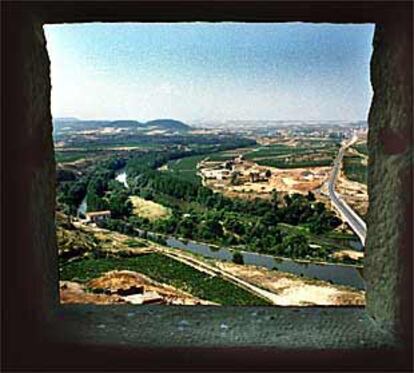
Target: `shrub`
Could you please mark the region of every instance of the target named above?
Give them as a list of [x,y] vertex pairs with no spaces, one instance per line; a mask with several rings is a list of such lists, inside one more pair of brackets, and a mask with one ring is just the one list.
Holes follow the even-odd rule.
[[240,264],[240,265],[244,264],[244,260],[243,255],[239,252],[235,252],[234,254],[233,252],[233,256],[232,261],[236,264]]

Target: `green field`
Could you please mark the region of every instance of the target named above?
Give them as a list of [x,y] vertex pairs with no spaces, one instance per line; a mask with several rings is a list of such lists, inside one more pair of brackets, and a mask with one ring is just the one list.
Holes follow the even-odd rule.
[[363,158],[359,156],[344,156],[343,160],[345,176],[350,180],[365,184],[367,184],[367,166],[362,163]]
[[332,165],[333,159],[328,158],[319,160],[309,161],[291,161],[293,162],[288,161],[271,159],[269,159],[263,159],[257,162],[259,165],[280,168],[284,169],[295,168],[318,167],[327,167]]
[[157,253],[123,258],[110,258],[88,259],[67,263],[61,267],[60,278],[62,280],[85,282],[91,279],[98,277],[104,273],[113,270],[129,270],[139,272],[144,274],[159,282],[168,284],[185,291],[197,297],[224,305],[235,305],[239,306],[246,305],[254,306],[267,305],[267,301],[262,299],[219,277],[212,277],[180,262]]
[[[256,162],[260,165],[281,168],[296,168],[307,167],[330,166],[336,153],[336,149],[331,146],[320,146],[320,142],[317,142],[318,146],[310,147],[293,147],[281,144],[274,145],[258,148],[259,149],[245,154],[245,158]],[[307,156],[318,156],[322,158],[320,160],[302,159]]]
[[181,179],[197,183],[201,183],[201,179],[197,174],[197,165],[202,159],[206,158],[206,155],[196,155],[198,156],[193,156],[182,158],[168,162],[168,171]]
[[211,155],[208,157],[208,161],[217,162],[222,162],[233,159],[236,156],[232,155],[223,153],[219,153]]
[[[269,166],[280,168],[292,168],[307,167],[330,166],[337,152],[337,149],[332,141],[314,140],[310,139],[308,144],[304,144],[298,147],[289,146],[284,144],[277,144],[266,146],[262,146],[246,148],[239,152],[246,159],[256,162],[260,165]],[[208,161],[225,161],[235,157],[236,152],[232,151],[223,151],[208,156]],[[322,160],[304,160],[299,157],[317,155],[323,156]],[[286,160],[287,156],[291,159]]]
[[235,150],[229,150],[213,153],[215,154],[209,154],[208,156],[208,160],[211,161],[224,161],[229,160],[234,158],[239,154],[246,154],[250,152],[254,149],[255,149],[259,148],[256,146],[252,146],[254,147],[248,147],[242,148]]
[[339,139],[325,138],[304,138],[300,139],[299,143],[304,146],[326,146],[324,147],[332,146],[337,144],[339,145],[341,141]]
[[59,151],[55,151],[55,156],[56,162],[60,163],[69,162],[73,162],[82,159],[86,158],[91,155],[90,152],[74,151],[63,151],[65,152]]
[[310,151],[314,151],[308,148],[296,147],[292,147],[284,145],[270,145],[272,146],[260,147],[257,151],[253,151],[245,154],[244,156],[246,159],[250,159],[254,160],[255,158],[271,156],[280,156],[294,154],[302,154]]
[[368,155],[368,150],[367,143],[361,143],[363,144],[358,144],[351,146],[355,149],[360,153],[366,155]]

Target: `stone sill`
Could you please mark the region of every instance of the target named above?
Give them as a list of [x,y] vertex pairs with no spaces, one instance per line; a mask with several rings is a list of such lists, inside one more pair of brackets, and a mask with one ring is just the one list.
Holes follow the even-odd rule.
[[71,343],[94,346],[127,346],[131,348],[196,347],[220,348],[229,347],[254,347],[287,350],[364,350],[368,349],[383,350],[398,349],[398,344],[394,338],[380,329],[367,314],[364,307],[226,307],[204,306],[162,306],[157,305],[145,306],[119,305],[62,305],[57,308],[56,323],[53,328],[55,342]]

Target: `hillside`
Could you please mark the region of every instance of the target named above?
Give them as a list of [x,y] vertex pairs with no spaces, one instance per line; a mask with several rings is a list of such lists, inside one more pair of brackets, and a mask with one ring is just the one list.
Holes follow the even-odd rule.
[[153,120],[145,123],[147,124],[144,124],[148,127],[156,127],[161,129],[179,131],[186,131],[190,130],[191,127],[184,123],[183,122],[171,119],[156,119],[158,120]]

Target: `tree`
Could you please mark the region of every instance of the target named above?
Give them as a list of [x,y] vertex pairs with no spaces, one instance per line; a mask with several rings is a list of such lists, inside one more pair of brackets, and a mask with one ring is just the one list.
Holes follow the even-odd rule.
[[271,204],[274,210],[277,210],[278,208],[279,198],[278,193],[276,189],[274,189],[272,190],[271,199]]
[[326,208],[325,207],[324,203],[320,202],[317,202],[315,205],[315,209],[318,215],[319,214],[320,214],[324,212]]
[[308,241],[306,236],[302,234],[297,233],[286,236],[283,241],[282,244],[278,245],[279,249],[283,252],[283,255],[291,257],[304,258],[308,255],[309,249]]
[[214,218],[206,220],[205,225],[206,227],[211,233],[213,237],[222,237],[224,233],[222,225],[218,220],[217,218]]
[[292,204],[292,199],[289,194],[286,194],[284,197],[284,199],[286,206],[290,206],[291,202]]
[[151,190],[147,189],[142,189],[140,193],[140,197],[146,200],[153,200],[154,198],[153,192]]
[[177,227],[177,230],[178,234],[183,236],[184,237],[192,239],[194,234],[196,230],[196,226],[195,222],[191,219],[184,219],[182,220],[181,220]]
[[112,192],[112,193],[109,199],[109,209],[111,210],[111,214],[113,218],[119,218],[128,217],[132,212],[133,206],[129,198],[128,192],[123,190]]
[[231,185],[238,185],[240,184],[239,179],[239,173],[235,171],[231,175],[231,179],[230,181]]
[[122,183],[117,180],[113,179],[115,180],[110,180],[108,183],[108,189],[112,191],[117,191],[124,190],[125,188],[125,187]]
[[271,211],[269,211],[265,213],[261,219],[261,221],[264,225],[269,226],[276,225],[278,222],[277,215],[276,215]]
[[321,221],[322,220],[318,217],[317,217],[310,222],[309,227],[310,232],[314,234],[321,234],[325,232],[325,227]]
[[224,169],[231,170],[232,170],[232,166],[231,162],[226,162],[224,167],[226,168]]
[[96,193],[89,191],[88,190],[87,199],[87,210],[90,211],[97,211],[108,210],[109,208],[108,202],[104,199],[96,194]]
[[107,187],[107,184],[104,179],[101,175],[99,175],[92,178],[88,185],[88,193],[92,192],[101,197],[103,196]]
[[245,229],[244,225],[239,221],[241,220],[237,220],[237,216],[232,215],[226,219],[225,224],[226,229],[238,235],[242,235],[245,233]]
[[244,264],[244,260],[243,255],[239,252],[235,252],[234,251],[232,261],[236,264],[244,265],[242,264]]
[[313,192],[309,191],[306,198],[307,198],[308,201],[312,202],[316,200],[315,196]]

